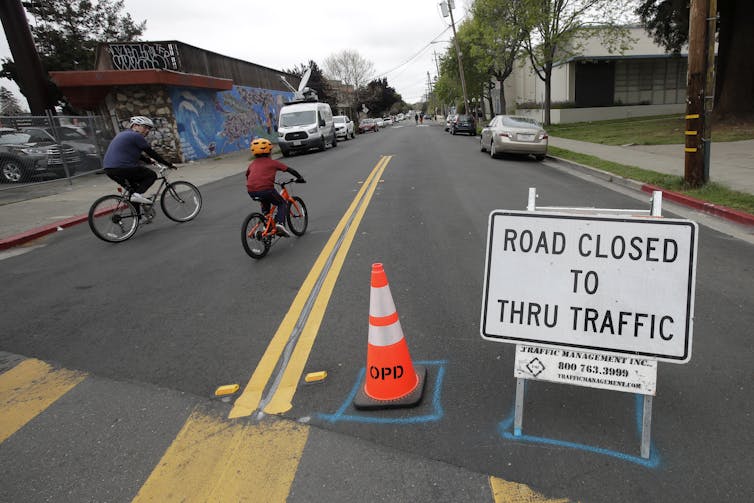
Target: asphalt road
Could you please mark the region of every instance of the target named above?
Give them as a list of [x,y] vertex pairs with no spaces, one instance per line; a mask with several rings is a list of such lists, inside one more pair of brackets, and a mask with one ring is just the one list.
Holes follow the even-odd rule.
[[[176,393],[206,397],[219,385],[249,381],[317,259],[363,184],[385,155],[387,160],[340,270],[303,371],[328,371],[325,382],[299,386],[284,416],[418,456],[529,485],[542,493],[582,501],[746,501],[754,490],[750,475],[754,462],[751,326],[754,322],[754,245],[700,225],[693,355],[688,365],[660,363],[653,416],[651,460],[640,459],[636,395],[535,381],[527,386],[524,425],[527,441],[507,436],[514,405],[513,345],[481,340],[479,330],[488,214],[495,209],[525,210],[529,186],[538,188],[538,205],[645,208],[648,195],[618,192],[558,168],[555,162],[516,158],[493,159],[479,152],[477,137],[450,136],[437,127],[409,125],[362,136],[326,151],[286,159],[309,183],[290,187],[306,201],[311,218],[305,236],[280,241],[261,262],[246,257],[240,242],[240,222],[255,206],[245,193],[243,176],[230,177],[202,187],[204,207],[196,221],[177,225],[161,215],[127,242],[113,246],[96,240],[85,225],[45,238],[37,249],[0,261],[2,324],[0,350],[50,361],[121,383],[146,383]],[[416,408],[356,414],[348,400],[366,362],[370,269],[373,262],[383,262],[411,356],[429,369],[425,400]]]

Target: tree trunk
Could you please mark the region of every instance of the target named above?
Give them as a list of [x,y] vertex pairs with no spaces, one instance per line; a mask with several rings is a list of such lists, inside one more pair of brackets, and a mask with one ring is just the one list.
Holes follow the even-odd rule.
[[505,96],[504,85],[504,80],[499,80],[499,86],[500,86],[499,90],[500,110],[500,114],[507,114],[507,104]]
[[545,87],[544,118],[544,126],[551,126],[551,81],[552,67],[548,64],[545,69],[545,79],[544,83]]
[[718,8],[720,16],[719,29],[719,39],[714,116],[718,119],[751,119],[754,115],[754,61],[751,56],[751,50],[754,32],[749,25],[754,17],[754,2],[747,0],[742,1],[730,0],[718,0]]

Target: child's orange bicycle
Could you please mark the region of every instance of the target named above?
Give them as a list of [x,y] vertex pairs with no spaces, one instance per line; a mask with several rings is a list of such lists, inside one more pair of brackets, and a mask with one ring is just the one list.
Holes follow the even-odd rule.
[[[249,256],[255,259],[260,259],[266,255],[271,247],[280,237],[276,231],[276,224],[274,217],[276,210],[276,206],[272,205],[266,216],[260,212],[253,212],[245,218],[242,228],[242,242],[244,249]],[[295,178],[280,183],[274,182],[280,189],[280,194],[288,203],[289,208],[286,218],[289,231],[297,236],[304,235],[308,225],[308,212],[304,202],[299,196],[291,196],[285,185],[298,182]]]

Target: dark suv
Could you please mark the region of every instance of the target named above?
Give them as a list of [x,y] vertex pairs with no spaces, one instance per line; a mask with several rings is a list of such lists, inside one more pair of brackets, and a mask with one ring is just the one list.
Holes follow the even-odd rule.
[[79,167],[81,160],[79,153],[71,146],[56,143],[29,133],[6,128],[0,128],[0,181],[14,183],[27,181],[33,176],[42,174],[53,173],[59,176],[66,176],[66,167],[69,175],[74,173]]
[[454,119],[450,124],[450,128],[449,132],[453,135],[460,133],[465,133],[470,135],[475,136],[477,132],[476,129],[476,125],[473,116],[464,114],[456,115]]

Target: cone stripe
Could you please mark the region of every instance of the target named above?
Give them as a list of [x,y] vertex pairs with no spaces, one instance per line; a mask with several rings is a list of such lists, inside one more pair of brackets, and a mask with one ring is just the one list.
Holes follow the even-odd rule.
[[374,346],[379,347],[390,346],[399,343],[403,338],[403,334],[400,322],[393,323],[395,324],[384,326],[376,326],[370,325],[368,336],[368,344]]
[[377,317],[382,317],[391,315],[396,312],[396,308],[394,304],[390,290],[388,286],[378,288],[372,287],[370,291],[370,308],[369,315]]
[[399,320],[397,311],[391,315],[383,316],[372,316],[370,315],[369,319],[370,325],[384,327],[393,324]]

